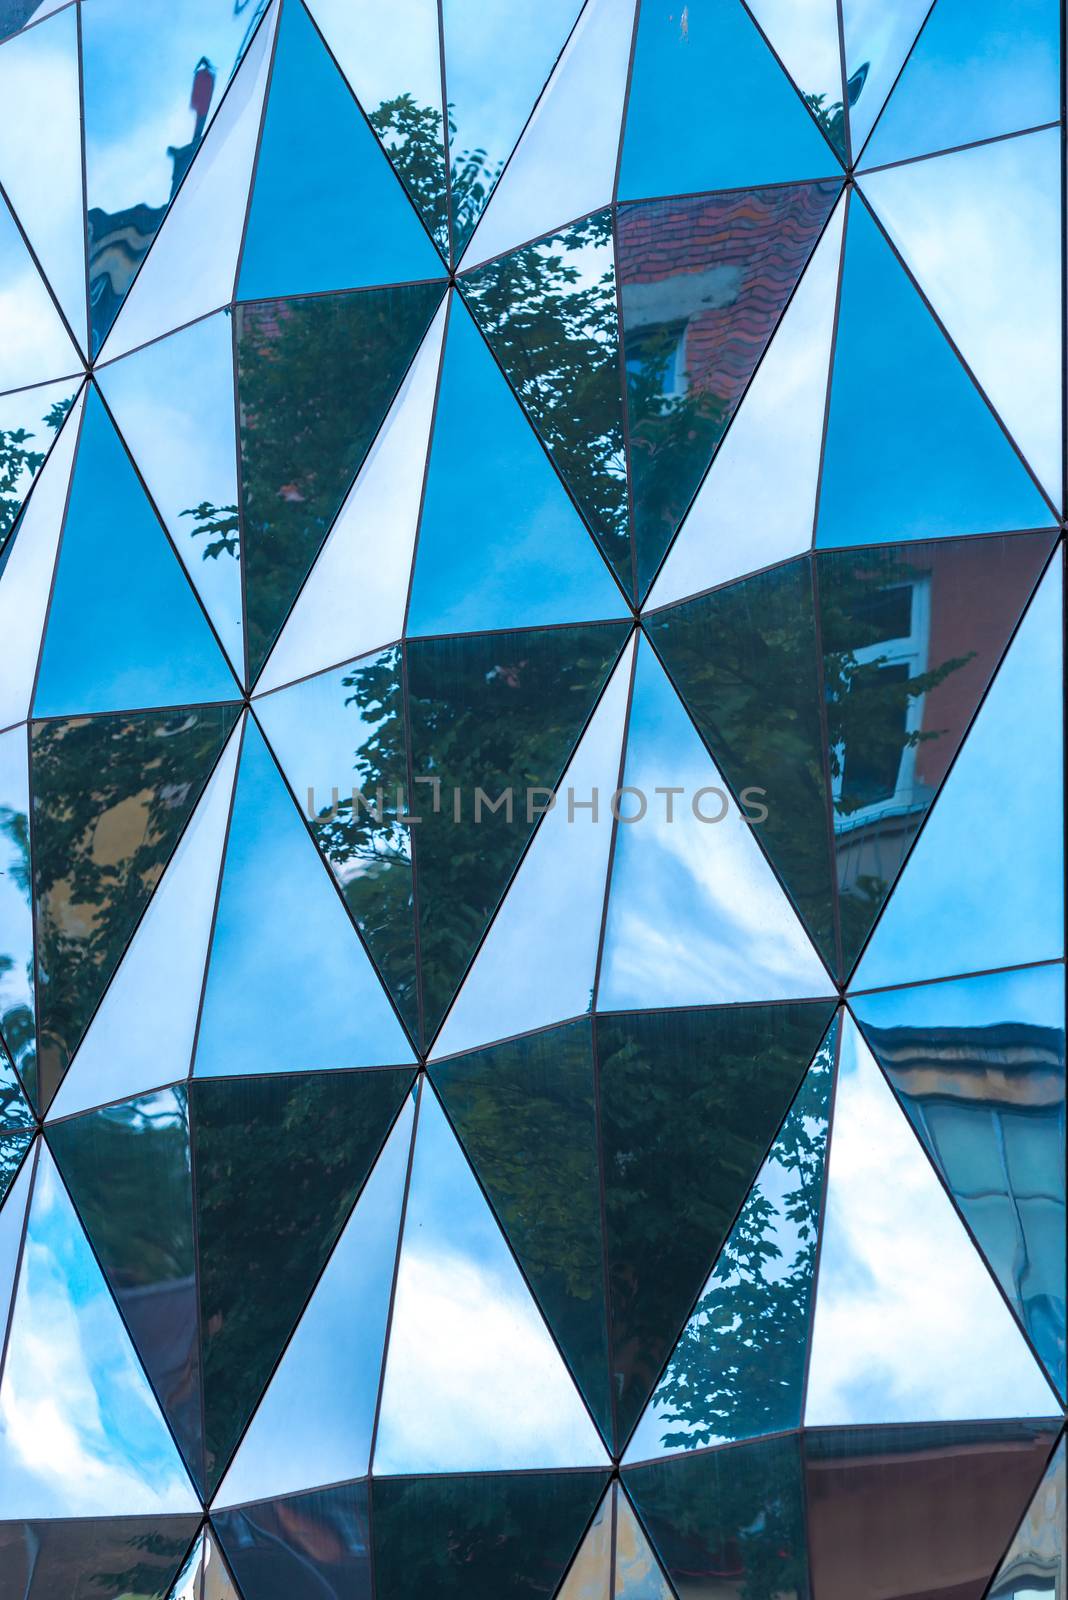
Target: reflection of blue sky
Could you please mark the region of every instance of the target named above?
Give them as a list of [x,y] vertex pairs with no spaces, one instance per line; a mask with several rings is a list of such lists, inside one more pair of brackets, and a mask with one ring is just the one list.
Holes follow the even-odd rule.
[[81,401],[77,402],[60,432],[48,460],[42,468],[18,529],[5,548],[0,585],[0,637],[4,642],[4,670],[0,675],[0,727],[10,726],[28,715],[42,631],[47,611],[56,552],[68,490],[70,467],[77,438]]
[[[614,860],[599,1004],[602,1009],[727,1003],[816,996],[831,993],[831,983],[734,802],[720,823],[703,823],[694,817],[690,800],[700,789],[713,786],[726,796],[727,788],[647,643],[642,640],[628,738],[625,783],[646,795],[649,809],[641,821],[619,826]],[[655,788],[681,784],[685,792],[675,800],[674,822],[667,823],[665,798]],[[717,816],[723,804],[715,794],[698,802],[706,815]],[[633,815],[639,803],[632,795],[621,802],[623,815]]]
[[388,21],[384,15],[381,0],[308,0],[308,7],[365,111],[370,115],[385,101],[409,93],[420,106],[431,106],[441,114],[441,87],[437,0],[389,0]]
[[411,635],[517,628],[618,617],[628,609],[597,548],[462,301],[454,295],[419,534],[408,626]]
[[33,1005],[33,968],[32,921],[29,897],[29,860],[19,838],[28,828],[27,748],[25,730],[18,727],[0,736],[0,1025],[11,1008]]
[[[446,310],[443,302],[416,355],[305,584],[257,685],[261,692],[397,639],[402,633],[423,484],[423,471],[433,412]],[[329,780],[341,786],[344,771]],[[262,703],[268,720],[273,702]]]
[[847,79],[868,64],[867,78],[849,115],[854,156],[861,148],[930,7],[931,0],[899,0],[891,6],[884,0],[843,0],[841,5]]
[[1061,468],[1060,279],[1060,133],[1051,129],[868,175],[863,181],[865,193],[1023,453],[1054,498],[1059,501]]
[[234,699],[237,687],[97,394],[91,389],[87,400],[34,703],[39,716]]
[[4,44],[0,52],[0,102],[5,110],[0,127],[0,162],[6,194],[25,230],[77,338],[84,346],[86,317],[85,290],[85,239],[82,206],[81,147],[76,9],[73,5],[47,25],[30,28]]
[[551,231],[610,202],[614,183],[620,124],[631,46],[632,9],[613,0],[587,0],[582,16],[557,69],[520,142],[506,176],[492,197],[463,263],[469,266]]
[[1064,1029],[1064,974],[1060,964],[1011,972],[1000,972],[963,980],[936,983],[857,997],[852,1006],[863,1023],[878,1028],[979,1028],[1009,1023],[1028,1027]]
[[213,537],[194,533],[200,519],[182,514],[205,502],[220,508],[237,505],[237,481],[231,319],[220,312],[99,371],[101,387],[156,505],[234,663],[242,662],[239,562],[232,555],[205,556]]
[[606,1459],[596,1431],[432,1091],[427,1087],[422,1098],[374,1460],[375,1474],[601,1465]]
[[6,1515],[16,1518],[108,1515],[120,1506],[126,1515],[196,1510],[196,1500],[114,1305],[47,1151],[42,1146],[0,1399],[0,1497]]
[[0,390],[8,390],[62,375],[81,372],[80,361],[5,204],[0,199]]
[[938,0],[863,156],[867,166],[955,146],[1056,120],[1059,114],[1059,61],[1060,29],[1058,0],[1014,0],[1010,8],[1001,0]]
[[51,1107],[52,1117],[66,1116],[107,1102],[128,1098],[158,1084],[174,1081],[188,1075],[232,790],[240,733],[235,730],[173,855]]
[[208,57],[217,71],[211,111],[215,113],[256,7],[254,0],[235,15],[234,0],[185,0],[173,6],[130,5],[128,0],[86,0],[82,7],[88,205],[114,213],[141,203],[155,208],[170,198],[172,165],[166,148],[185,146],[193,136],[194,116],[189,104],[194,70],[201,55]]
[[364,1189],[215,1499],[217,1505],[229,1505],[359,1477],[367,1473],[413,1118],[413,1101],[409,1098]]
[[844,1028],[831,1146],[827,1211],[824,1224],[805,1422],[812,1426],[1041,1415],[1052,1414],[1058,1407],[1015,1323],[853,1023]]
[[649,598],[649,607],[664,605],[804,551],[810,545],[821,446],[828,359],[837,291],[844,204],[840,204],[820,241],[675,542]]
[[841,70],[836,8],[832,0],[749,0],[749,8],[803,95],[825,95],[825,107],[842,102]]
[[[435,1056],[461,1051],[491,1040],[534,1029],[587,1011],[591,1003],[612,823],[609,803],[617,783],[630,678],[631,649],[624,654],[559,785],[557,805],[542,820],[531,847],[437,1041]],[[599,798],[596,822],[588,809],[577,809],[569,821],[567,793],[582,804],[596,791]]]
[[619,181],[620,199],[644,199],[659,195],[697,193],[721,188],[809,179],[841,172],[833,153],[738,0],[705,0],[705,4],[680,7],[675,0],[647,0],[641,7]]
[[457,129],[452,145],[453,156],[478,148],[486,150],[486,164],[492,171],[508,157],[546,81],[582,6],[579,0],[455,0],[443,0],[446,88]]
[[247,1072],[318,1070],[397,1063],[412,1059],[409,1046],[315,847],[253,722],[246,729],[213,941],[196,1062],[197,1074],[214,1076]]
[[1005,531],[1048,525],[1051,513],[856,193],[850,204],[817,533],[818,546]]
[[1063,890],[1061,644],[1061,571],[1056,559],[1046,575],[925,825],[855,976],[853,987],[860,989],[1057,958],[1063,953]]

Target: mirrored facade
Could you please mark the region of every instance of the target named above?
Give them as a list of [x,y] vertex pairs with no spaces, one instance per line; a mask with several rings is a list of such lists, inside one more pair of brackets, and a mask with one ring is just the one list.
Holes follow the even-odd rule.
[[1064,887],[1065,169],[1063,18],[1057,0],[309,0],[0,0],[0,1600],[1068,1600],[1065,1469],[1068,1341]]

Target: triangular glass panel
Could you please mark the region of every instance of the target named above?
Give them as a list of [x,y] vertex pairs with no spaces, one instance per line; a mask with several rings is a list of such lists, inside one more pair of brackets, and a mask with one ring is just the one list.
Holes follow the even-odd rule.
[[50,1126],[48,1142],[160,1404],[194,1480],[203,1487],[202,1405],[188,1099],[186,1085],[179,1085]]
[[[480,6],[477,17],[459,0],[443,0],[444,70],[449,100],[450,190],[455,257],[462,255],[469,237],[582,10],[582,0],[524,0],[519,4],[498,1]],[[597,85],[591,73],[583,83],[592,120],[583,130],[587,137],[597,122]],[[544,115],[552,119],[566,118],[569,108],[556,89]],[[587,147],[583,164],[600,153]],[[611,192],[607,189],[595,203],[601,205]],[[612,35],[601,34],[601,49]],[[601,57],[601,72],[612,64]]]
[[213,1536],[209,1525],[205,1525],[168,1595],[168,1600],[241,1600],[220,1548]]
[[214,1489],[326,1262],[411,1085],[411,1070],[193,1080],[191,1096],[205,1414],[206,1475]]
[[438,778],[440,787],[417,790],[421,821],[416,836],[419,932],[426,1034],[435,1032],[536,825],[538,812],[547,804],[623,645],[627,629],[621,623],[411,641],[406,650],[413,774]]
[[0,555],[29,491],[53,446],[54,438],[74,402],[78,389],[78,380],[62,380],[53,384],[20,390],[0,397]]
[[921,1595],[942,1600],[1060,1600],[1052,1579],[1056,1567],[1018,1572],[1019,1587],[989,1589],[991,1574],[1034,1491],[1050,1451],[1056,1425],[982,1422],[806,1431],[804,1447],[812,1590],[815,1595],[863,1600],[897,1600]]
[[1001,1563],[989,1592],[989,1600],[1015,1600],[1021,1593],[1044,1594],[1051,1600],[1058,1600],[1068,1592],[1068,1495],[1066,1491],[1066,1444],[1063,1436]]
[[373,1461],[375,1475],[603,1465],[606,1460],[598,1435],[434,1094],[427,1089],[421,1099]]
[[346,1600],[369,1600],[372,1594],[368,1494],[366,1481],[213,1513],[213,1526],[240,1587],[241,1600],[311,1600],[311,1596],[344,1596]]
[[82,375],[82,362],[6,203],[0,196],[0,391],[7,391],[63,375]]
[[496,357],[513,386],[626,593],[634,586],[629,533],[619,334],[611,213],[605,210],[574,224],[565,232],[530,245],[464,279],[464,293]]
[[43,632],[51,594],[57,552],[70,485],[71,469],[79,434],[83,397],[76,397],[23,510],[17,529],[0,551],[0,633],[5,643],[4,673],[0,677],[0,726],[7,727],[28,717],[36,678]]
[[215,918],[193,1069],[198,1077],[359,1067],[414,1061],[410,1046],[339,896],[316,852],[308,831],[253,719],[246,725]]
[[612,1600],[612,1558],[615,1485],[613,1483],[602,1499],[568,1570],[567,1575],[556,1596],[556,1600]]
[[0,735],[0,1038],[28,1083],[32,1082],[35,1059],[35,1021],[33,927],[29,815],[28,744],[25,727],[16,727]]
[[448,301],[443,300],[404,378],[256,684],[261,694],[399,639],[403,633],[438,380]]
[[765,0],[748,0],[748,8],[782,62],[816,121],[842,160],[846,159],[842,70],[836,0]]
[[1058,1403],[888,1086],[851,1019],[844,1024],[830,1151],[827,1208],[823,1229],[805,1414],[806,1426],[842,1425],[1051,1415]]
[[80,347],[86,349],[86,289],[82,183],[78,20],[74,8],[67,8],[48,23],[25,31],[0,52],[0,99],[6,110],[0,132],[0,184],[20,221]]
[[925,21],[934,0],[903,0],[889,8],[878,0],[839,0],[846,78],[846,95],[852,160],[856,161]]
[[[12,1314],[0,1396],[5,1425],[0,1450],[0,1486],[5,1515],[10,1518],[196,1512],[198,1504],[175,1447],[48,1150],[39,1145],[18,1289]],[[56,1436],[64,1440],[62,1454],[47,1443]]]
[[[279,8],[270,6],[221,104],[221,108],[126,299],[102,354],[108,361],[232,301],[240,251]],[[123,294],[129,282],[130,268],[120,261],[117,268]],[[105,299],[113,296],[110,276],[100,290]],[[159,30],[159,41],[166,41],[166,30]]]
[[613,1600],[674,1600],[674,1596],[656,1557],[625,1493],[620,1492],[617,1484],[615,1491],[615,1531]]
[[119,361],[97,369],[97,380],[171,539],[237,673],[243,670],[232,320],[228,310],[204,319]]
[[844,268],[817,527],[817,545],[846,545],[1049,526],[1052,513],[865,207],[855,195],[850,198]]
[[644,594],[727,428],[833,207],[840,185],[827,183],[754,190],[620,206],[616,216],[616,253],[624,347],[630,475],[639,594]]
[[1047,571],[983,703],[854,976],[854,988],[861,989],[1012,966],[1061,957],[1064,949],[1062,750],[1062,628],[1061,565],[1059,552]]
[[[33,1600],[54,1596],[92,1595],[95,1600],[132,1600],[131,1582],[136,1585],[136,1600],[170,1600],[171,1584],[197,1527],[199,1516],[154,1516],[146,1517],[114,1516],[0,1523],[0,1559],[4,1564],[4,1575],[13,1595]],[[202,1600],[230,1600],[230,1596],[204,1596]]]
[[703,1600],[719,1591],[724,1594],[775,1596],[777,1600],[800,1600],[808,1594],[804,1489],[799,1438],[788,1435],[673,1458],[625,1470],[623,1479],[680,1600]]
[[540,825],[434,1045],[437,1057],[580,1015],[592,1008],[606,891],[613,822],[611,803],[619,778],[634,651],[626,649],[563,776],[552,808]]
[[366,1476],[379,1391],[414,1119],[414,1097],[408,1098],[362,1191],[215,1498],[216,1507],[271,1498],[305,1488]]
[[300,0],[284,0],[279,26],[236,292],[243,301],[431,278],[445,275],[443,264],[347,85]]
[[619,178],[620,200],[788,182],[828,176],[839,170],[835,156],[794,85],[782,70],[740,0],[710,0],[698,7],[643,6],[639,20]]
[[[781,1005],[600,1016],[596,1026],[614,1387],[617,1397],[617,1437],[625,1440],[653,1389],[735,1219],[831,1018],[831,1001]],[[682,1214],[688,1219],[685,1231],[676,1224]]]
[[1061,235],[1060,134],[1055,128],[869,174],[863,181],[864,191],[909,268],[1048,495],[1058,504],[1061,496],[1061,374],[1059,356],[1062,297],[1057,245]]
[[246,629],[250,681],[256,677],[376,435],[439,304],[439,286],[419,285],[240,306],[236,313],[241,462],[242,549],[247,608]]
[[1060,29],[1058,0],[937,0],[864,152],[864,166],[873,166],[959,146],[1056,121],[1060,110]]
[[411,196],[444,257],[449,257],[449,240],[445,143],[442,120],[442,89],[439,10],[436,0],[394,0],[390,10],[390,27],[383,31],[378,0],[308,0],[308,8],[339,66],[367,114],[367,118]]
[[131,940],[50,1107],[50,1118],[64,1117],[133,1096],[189,1076],[240,745],[240,732],[234,731]]
[[743,789],[744,815],[734,801],[647,640],[640,644],[628,727],[625,775],[616,805],[618,818],[597,1005],[602,1010],[791,999],[831,993],[832,982],[756,841],[762,799]]
[[815,561],[844,971],[851,969],[954,759],[1049,554],[1051,535],[1026,535],[881,546],[818,555]]
[[[829,967],[835,964],[834,890],[828,819],[829,797],[825,761],[812,572],[807,558],[779,566],[674,609],[646,617],[645,626],[706,746],[752,821],[752,831],[786,887],[810,935]],[[725,903],[732,918],[749,915],[749,909],[730,893]],[[701,805],[710,820],[719,813],[715,795]],[[732,818],[717,827],[729,836],[737,831]],[[748,956],[736,955],[748,972]],[[673,771],[665,781],[679,782]]]
[[804,552],[812,542],[827,385],[838,288],[845,206],[840,203],[819,241],[680,530],[649,596],[648,606],[663,606]]
[[30,1090],[43,1110],[48,1105],[193,810],[236,720],[236,707],[198,706],[162,711],[79,718],[34,724],[30,735],[33,805],[33,884],[37,946],[36,984],[39,1025],[38,1075]]
[[460,297],[453,296],[422,510],[407,627],[409,635],[428,635],[591,621],[630,614],[580,516]]
[[[251,40],[256,55],[270,32],[270,23],[254,31],[263,12],[202,5],[173,9],[158,17],[142,8],[111,4],[91,7],[81,18],[84,85],[85,148],[89,243],[89,288],[94,355],[99,348],[195,157],[220,148],[218,139],[201,153],[201,145],[213,117],[219,112],[216,134],[225,139],[250,78],[245,74],[232,97],[227,86]],[[208,234],[213,246],[222,247],[221,236]],[[178,326],[187,318],[179,313],[169,325]]]
[[[568,12],[579,16],[554,69],[460,264],[465,270],[609,204],[613,194],[630,58],[634,10],[632,0],[587,0],[580,12],[571,0],[552,0],[552,4],[529,8],[528,18],[544,17],[547,24]],[[457,255],[477,213],[479,199],[467,175],[473,163],[456,158],[456,140],[453,155],[461,199],[453,213]],[[463,14],[456,0],[446,5],[446,63],[449,51],[449,13]],[[501,19],[514,18],[515,8],[501,6]],[[513,47],[518,55],[527,41],[521,34]],[[558,37],[563,45],[566,24]]]
[[627,1460],[649,1459],[800,1427],[838,1029],[837,1020],[828,1032],[779,1131],[629,1445]]
[[239,690],[96,390],[89,387],[54,582],[34,701],[37,718],[234,698]]
[[852,1006],[871,1048],[982,1253],[1062,1395],[1066,1383],[1065,1181],[1061,1157],[1065,1114],[1065,1003],[1063,970],[1057,965],[859,996]]
[[395,648],[294,684],[283,692],[264,696],[256,702],[257,714],[304,811],[315,842],[329,866],[345,902],[411,1034],[418,1033],[417,975],[410,833],[405,818],[409,785],[400,650]]
[[606,1440],[612,1431],[601,1220],[600,1172],[591,1025],[581,1020],[430,1066],[433,1081],[507,1237]]
[[553,1596],[605,1484],[605,1472],[534,1472],[373,1480],[372,1487],[375,1575],[375,1593],[379,1600],[404,1600],[409,1595],[434,1596],[436,1600],[494,1600],[508,1593]]

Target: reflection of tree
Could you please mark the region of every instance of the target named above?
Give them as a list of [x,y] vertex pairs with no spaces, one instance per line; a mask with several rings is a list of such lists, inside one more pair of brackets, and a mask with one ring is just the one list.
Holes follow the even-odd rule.
[[30,765],[34,800],[34,890],[37,938],[37,1000],[41,1048],[37,1068],[41,1103],[51,1097],[139,915],[149,899],[236,715],[233,707],[219,706],[182,710],[73,718],[34,725]]
[[[452,152],[447,196],[445,178],[446,153],[443,145],[441,112],[433,106],[420,105],[410,93],[404,93],[382,102],[368,117],[444,254],[449,255],[448,203],[451,196],[455,253],[461,254],[504,163],[489,164],[484,147]],[[450,151],[457,131],[450,103],[448,130]]]
[[798,1426],[828,1124],[828,1095],[833,1062],[833,1043],[829,1037],[818,1054],[769,1155],[785,1190],[779,1195],[759,1182],[749,1193],[712,1276],[656,1390],[654,1400],[664,1449],[696,1449],[719,1440],[741,1438]]
[[[51,441],[44,439],[40,440],[41,448],[32,448],[32,443],[38,436],[23,426],[13,429],[0,429],[0,552],[16,520],[25,493],[18,487],[27,474],[31,477],[36,474],[43,463]],[[57,432],[72,403],[70,398],[54,402],[41,420],[53,435]]]
[[538,427],[560,470],[620,577],[630,587],[630,560],[616,292],[610,212],[604,211],[571,225],[557,236],[523,248],[468,275],[464,290],[497,356]]

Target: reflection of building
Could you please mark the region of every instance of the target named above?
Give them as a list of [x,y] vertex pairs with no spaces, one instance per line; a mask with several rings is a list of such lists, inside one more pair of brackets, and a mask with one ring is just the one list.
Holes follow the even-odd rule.
[[167,153],[172,163],[171,187],[167,202],[158,208],[139,202],[116,213],[108,213],[95,206],[88,210],[89,290],[92,321],[98,342],[106,333],[150,245],[203,137],[215,85],[215,69],[205,56],[201,58],[194,70],[190,104],[195,119],[191,141],[180,147],[168,146]]
[[[866,681],[862,747],[836,746],[837,775],[833,782],[838,883],[844,895],[866,881],[892,882],[919,826],[945,776],[998,660],[992,641],[1007,642],[1028,589],[1021,587],[1020,541],[993,538],[927,543],[820,558],[821,610],[835,614],[833,628],[824,627],[823,646],[829,670],[845,659],[877,669]],[[903,686],[910,680],[940,671],[944,676],[925,691],[910,695]],[[879,694],[897,684],[901,693]]]
[[890,1079],[931,1152],[966,1220],[1002,1278],[1011,1282],[1032,1333],[1041,1328],[1044,1349],[1062,1348],[1065,1307],[1065,1264],[1063,1250],[1065,1212],[1063,1159],[1065,1124],[1064,1033],[1058,1028],[1010,1021],[983,1026],[869,1028],[869,1036]]

